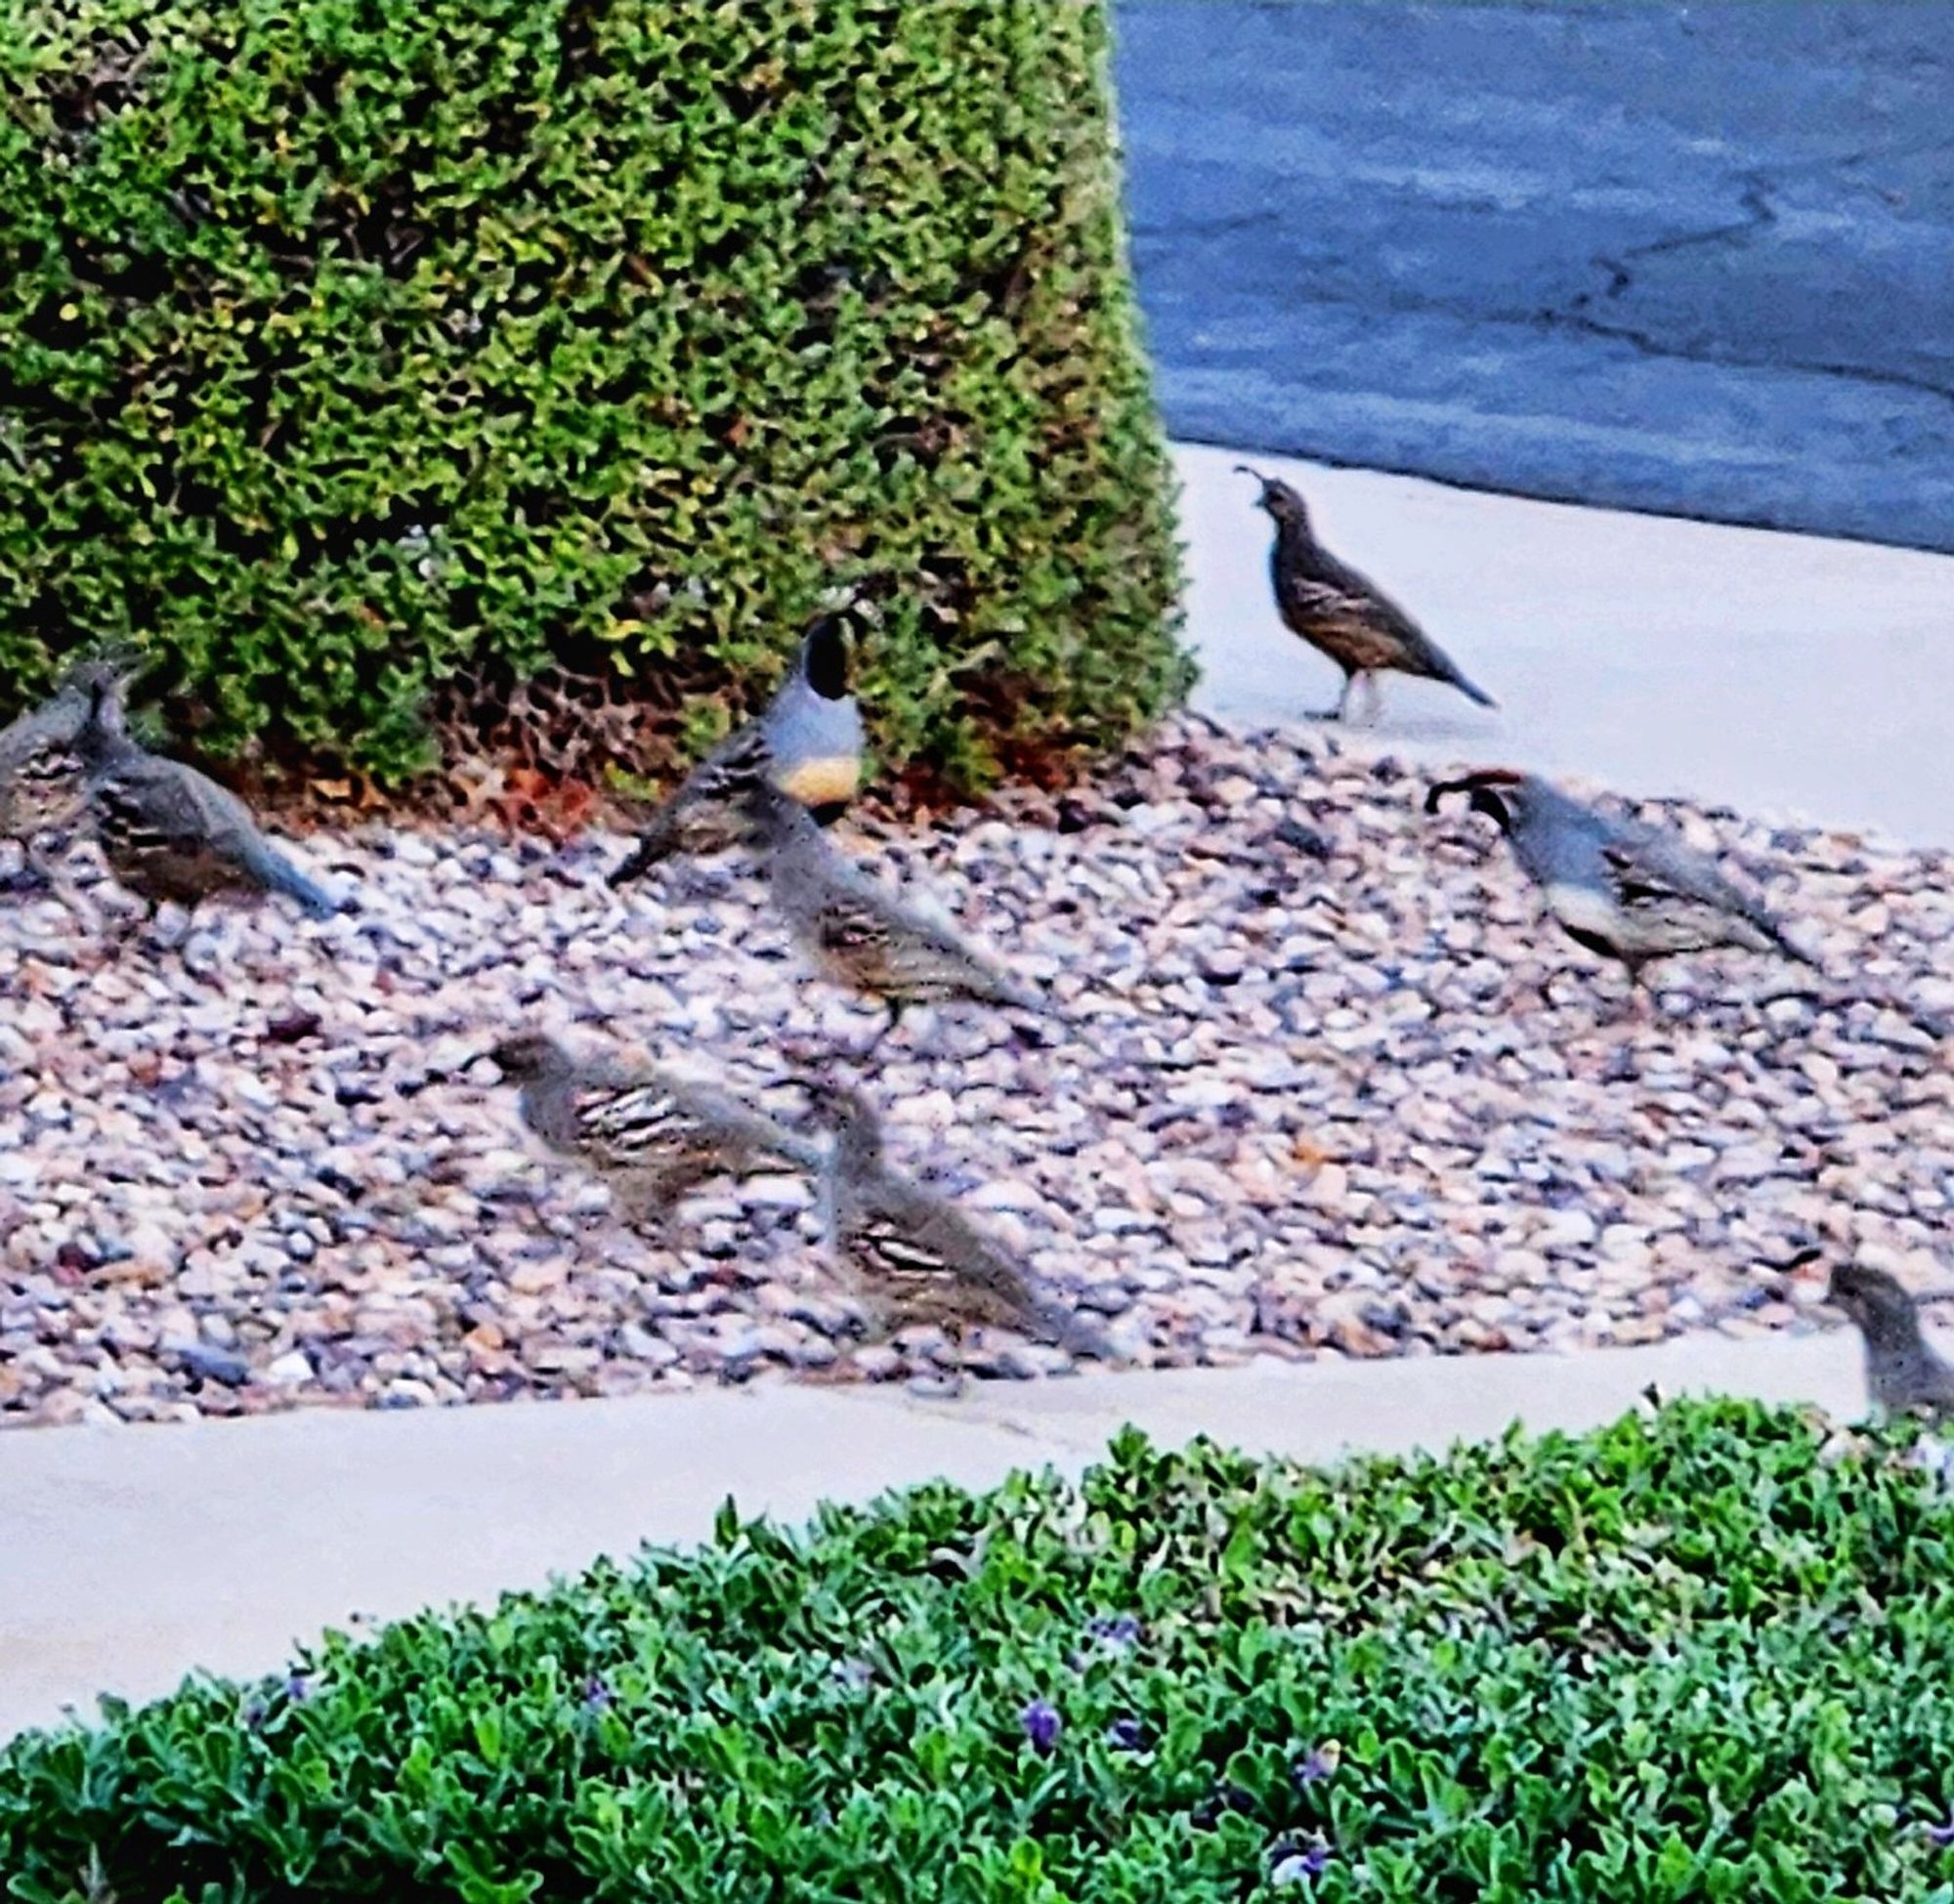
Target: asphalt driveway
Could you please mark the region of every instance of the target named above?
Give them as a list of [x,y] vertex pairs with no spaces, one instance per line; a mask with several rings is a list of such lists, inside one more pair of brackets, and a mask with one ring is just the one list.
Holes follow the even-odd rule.
[[1118,64],[1135,260],[1170,434],[1550,497],[1954,550],[1954,5],[1941,0],[1822,5],[1402,4],[1402,0],[1120,0]]

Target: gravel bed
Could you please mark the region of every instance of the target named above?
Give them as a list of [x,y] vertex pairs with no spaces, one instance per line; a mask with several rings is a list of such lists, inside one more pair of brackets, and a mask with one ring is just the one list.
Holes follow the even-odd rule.
[[[1674,962],[1653,1018],[1626,1016],[1623,979],[1540,925],[1533,897],[1486,821],[1419,813],[1425,777],[1315,734],[1235,735],[1187,717],[1069,794],[1012,793],[988,812],[909,827],[866,817],[839,829],[849,848],[918,883],[1061,1005],[1044,1045],[976,1006],[917,1014],[856,1067],[882,1015],[809,976],[740,861],[678,869],[621,896],[602,884],[625,843],[601,833],[570,844],[378,830],[309,838],[308,863],[362,882],[361,912],[313,925],[282,907],[205,907],[178,949],[168,924],[118,949],[43,900],[0,912],[0,1422],[136,1420],[323,1404],[397,1406],[640,1391],[762,1378],[920,1379],[941,1362],[932,1334],[864,1346],[860,1312],[822,1259],[809,1183],[788,1174],[707,1187],[663,1237],[621,1227],[603,1187],[528,1150],[508,1092],[469,1059],[517,1023],[632,1044],[725,1077],[798,1121],[797,1072],[831,1055],[885,1107],[894,1155],[934,1176],[1088,1308],[1136,1363],[1224,1363],[1258,1354],[1386,1356],[1638,1342],[1704,1326],[1748,1334],[1810,1320],[1785,1268],[1809,1249],[1884,1263],[1920,1288],[1943,1282],[1954,1171],[1948,1057],[1891,1003],[1954,1010],[1954,899],[1947,860],[1838,832],[1668,808],[1697,845],[1732,849],[1838,983],[1736,954]],[[996,1336],[971,1350],[973,1374],[1031,1376],[1066,1367],[1058,1354]]]

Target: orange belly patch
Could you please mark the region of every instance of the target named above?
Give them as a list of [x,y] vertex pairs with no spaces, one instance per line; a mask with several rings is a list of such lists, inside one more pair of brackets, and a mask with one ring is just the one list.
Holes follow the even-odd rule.
[[850,801],[858,791],[860,777],[860,761],[854,756],[836,756],[800,761],[777,774],[777,783],[782,790],[808,808]]

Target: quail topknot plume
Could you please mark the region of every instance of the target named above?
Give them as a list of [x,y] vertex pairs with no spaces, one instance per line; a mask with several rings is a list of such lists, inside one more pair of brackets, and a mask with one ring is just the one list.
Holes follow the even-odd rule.
[[1844,1311],[1862,1333],[1869,1393],[1881,1409],[1889,1413],[1922,1412],[1940,1423],[1954,1416],[1954,1370],[1924,1339],[1915,1299],[1890,1273],[1867,1265],[1848,1263],[1834,1268],[1825,1300]]
[[11,838],[21,846],[24,870],[50,885],[60,884],[48,853],[60,851],[84,818],[87,801],[79,739],[97,692],[118,698],[141,671],[142,661],[113,656],[86,658],[65,671],[54,694],[0,732],[0,837]]
[[487,1054],[507,1080],[520,1084],[519,1112],[527,1128],[555,1154],[579,1162],[610,1182],[620,1206],[633,1218],[661,1217],[687,1192],[714,1176],[747,1174],[781,1162],[811,1172],[822,1167],[822,1147],[767,1116],[727,1090],[615,1056],[578,1060],[547,1035],[531,1032],[505,1038]]
[[1491,817],[1502,829],[1523,870],[1542,890],[1550,913],[1575,943],[1623,964],[1634,988],[1647,963],[1660,957],[1725,947],[1781,954],[1813,968],[1817,961],[1794,944],[1763,904],[1728,878],[1717,865],[1668,832],[1640,823],[1607,816],[1535,776],[1501,769],[1481,771],[1430,787],[1423,806],[1432,814],[1449,795],[1465,793],[1472,810]]
[[166,901],[192,907],[205,898],[224,892],[276,892],[291,897],[318,917],[340,911],[342,904],[300,870],[263,836],[243,801],[186,764],[149,753],[127,733],[119,689],[113,681],[98,680],[91,685],[89,711],[77,735],[77,750],[83,763],[89,814],[107,862],[118,881],[147,901],[151,914]]
[[1258,504],[1275,522],[1277,531],[1271,554],[1271,575],[1279,613],[1288,627],[1338,664],[1346,676],[1337,706],[1316,718],[1344,719],[1358,680],[1369,680],[1376,705],[1378,672],[1393,671],[1449,684],[1482,706],[1497,706],[1493,698],[1469,680],[1405,612],[1365,575],[1338,560],[1315,538],[1304,500],[1292,486],[1245,466],[1236,467],[1262,485]]
[[955,1340],[968,1328],[1001,1327],[1078,1354],[1105,1357],[1111,1354],[1103,1333],[1064,1304],[1036,1290],[1024,1271],[954,1206],[885,1161],[880,1121],[860,1090],[822,1079],[808,1087],[818,1112],[831,1121],[835,1133],[822,1175],[825,1229],[831,1246],[887,1331],[913,1323],[933,1324]]
[[1041,1013],[1047,1002],[996,968],[948,926],[913,909],[836,851],[802,805],[764,783],[748,792],[747,809],[763,846],[770,893],[796,940],[831,980],[880,999],[888,1008],[891,1029],[908,1005],[969,998]]
[[746,798],[757,785],[770,784],[805,804],[823,823],[838,815],[855,796],[861,777],[864,732],[859,707],[850,690],[851,640],[859,637],[863,616],[858,602],[817,617],[806,632],[793,669],[761,715],[739,729],[709,752],[653,815],[632,853],[611,875],[610,884],[619,887],[674,855],[704,856],[745,844],[752,832]]

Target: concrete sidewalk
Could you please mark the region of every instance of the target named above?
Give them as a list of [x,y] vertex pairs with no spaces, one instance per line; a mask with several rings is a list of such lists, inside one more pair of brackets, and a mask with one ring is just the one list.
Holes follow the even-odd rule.
[[1648,1384],[1800,1400],[1856,1413],[1863,1399],[1854,1340],[1836,1333],[1741,1343],[1707,1335],[1646,1349],[1373,1362],[1260,1363],[1235,1371],[1125,1372],[1030,1384],[987,1384],[957,1403],[920,1400],[902,1390],[789,1386],[636,1400],[398,1413],[319,1413],[158,1428],[70,1429],[0,1436],[0,1496],[9,1525],[0,1565],[0,1736],[91,1705],[98,1689],[143,1700],[170,1690],[192,1666],[243,1676],[276,1670],[294,1645],[324,1629],[530,1587],[643,1543],[696,1543],[729,1495],[745,1510],[800,1522],[822,1501],[856,1502],[934,1476],[980,1488],[1018,1468],[1083,1469],[1128,1421],[1169,1446],[1201,1433],[1252,1451],[1325,1461],[1352,1449],[1394,1451],[1496,1434],[1509,1422],[1581,1429],[1620,1415]]
[[1387,676],[1381,723],[1347,730],[1361,743],[1432,759],[1516,765],[1593,778],[1638,795],[1686,794],[1766,815],[1795,814],[1836,825],[1882,829],[1915,845],[1954,846],[1954,557],[1535,501],[1215,448],[1183,445],[1176,453],[1190,571],[1189,633],[1205,670],[1195,704],[1230,721],[1276,726],[1334,702],[1341,676],[1276,618],[1266,572],[1270,527],[1237,462],[1285,476],[1303,491],[1324,543],[1389,591],[1502,706],[1490,713],[1434,685]]

